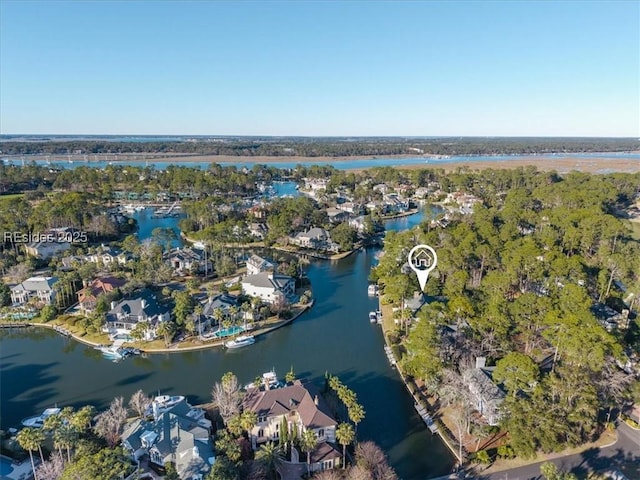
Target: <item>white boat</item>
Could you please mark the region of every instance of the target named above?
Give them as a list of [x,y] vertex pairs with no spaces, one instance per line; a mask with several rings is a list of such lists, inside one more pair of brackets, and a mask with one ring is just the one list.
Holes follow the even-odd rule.
[[21,424],[25,427],[38,428],[42,428],[46,419],[51,416],[60,413],[61,409],[56,407],[54,408],[49,408],[45,409],[41,415],[34,417],[30,417],[22,420]]
[[368,286],[368,295],[371,296],[377,296],[379,292],[378,287],[377,285],[373,284],[372,284]]
[[230,349],[238,348],[250,345],[256,342],[254,336],[249,335],[245,336],[243,335],[231,340],[224,343],[224,346]]
[[369,319],[371,323],[377,323],[378,317],[376,312],[375,311],[371,311],[370,313],[369,311]]
[[120,348],[112,346],[99,346],[94,348],[98,349],[106,357],[112,359],[118,360],[124,358],[124,355],[120,349]]

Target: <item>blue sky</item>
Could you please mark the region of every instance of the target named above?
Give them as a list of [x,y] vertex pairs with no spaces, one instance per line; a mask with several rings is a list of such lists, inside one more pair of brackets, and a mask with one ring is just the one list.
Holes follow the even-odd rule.
[[385,2],[351,1],[284,2],[56,1],[0,0],[0,133],[257,135],[558,136],[640,136],[640,1],[511,1]]

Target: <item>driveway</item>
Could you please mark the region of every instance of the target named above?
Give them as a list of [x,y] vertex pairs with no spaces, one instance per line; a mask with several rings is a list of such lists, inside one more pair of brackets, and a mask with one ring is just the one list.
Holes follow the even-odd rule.
[[[633,429],[621,421],[617,427],[618,439],[614,445],[601,448],[593,448],[578,454],[547,460],[557,465],[563,471],[568,471],[583,477],[589,471],[615,468],[625,464],[640,464],[640,431]],[[541,479],[540,468],[542,461],[534,464],[486,475],[480,475],[473,477],[482,480],[522,480]]]

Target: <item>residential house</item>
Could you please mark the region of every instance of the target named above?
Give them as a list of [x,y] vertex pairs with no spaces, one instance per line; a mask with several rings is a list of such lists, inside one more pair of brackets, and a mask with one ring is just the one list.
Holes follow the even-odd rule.
[[600,324],[608,331],[619,329],[626,330],[629,326],[629,309],[623,309],[621,313],[602,303],[596,303],[590,309]]
[[73,239],[73,235],[76,230],[69,227],[65,228],[52,228],[43,234],[38,236],[38,240],[30,243],[24,246],[25,253],[30,256],[43,260],[48,260],[61,253],[71,248],[71,242],[67,240]]
[[161,322],[170,321],[170,309],[160,304],[153,293],[148,290],[144,290],[135,297],[128,299],[124,299],[118,302],[111,302],[111,308],[106,317],[106,323],[103,330],[112,335],[123,334],[128,335],[139,324],[145,324],[143,340],[153,340],[156,336],[156,329]]
[[311,471],[317,471],[331,469],[340,466],[341,458],[341,453],[335,444],[335,433],[337,422],[332,416],[329,408],[316,386],[296,379],[292,385],[281,388],[261,390],[257,388],[249,389],[243,401],[243,409],[255,412],[258,421],[248,434],[253,448],[258,449],[260,445],[270,441],[277,442],[281,434],[281,429],[287,428],[291,438],[291,432],[296,431],[299,437],[304,431],[311,431],[315,433],[318,443],[311,456]]
[[391,214],[402,213],[408,211],[410,206],[408,200],[401,197],[395,193],[391,193],[389,194],[385,194],[383,199],[384,201],[384,213]]
[[355,229],[360,233],[364,233],[367,227],[366,226],[365,217],[361,215],[359,216],[348,219],[348,225]]
[[86,314],[90,314],[95,310],[97,302],[99,296],[111,293],[125,285],[126,280],[110,276],[106,277],[97,278],[92,281],[82,289],[77,292],[78,300],[78,304],[81,311]]
[[132,256],[129,252],[124,252],[120,249],[102,244],[101,246],[97,248],[94,252],[87,254],[84,258],[86,261],[98,264],[107,265],[118,264],[123,265],[132,260]]
[[325,191],[327,186],[328,180],[323,178],[304,178],[305,185],[304,186],[304,190],[311,191],[312,195],[317,193],[320,191]]
[[488,370],[483,368],[473,368],[463,372],[463,379],[471,394],[474,404],[475,409],[483,416],[489,425],[493,426],[498,425],[501,417],[500,407],[505,397],[504,392],[494,383]]
[[[237,297],[226,294],[218,294],[218,295],[210,297],[203,307],[202,314],[204,318],[204,324],[199,326],[203,329],[218,323],[218,318],[222,318],[229,317],[231,314],[232,308],[237,308],[239,304],[238,303]],[[219,311],[221,313],[215,313]]]
[[184,275],[192,273],[195,269],[196,273],[212,272],[212,265],[209,259],[205,260],[205,256],[204,251],[196,250],[188,247],[182,248],[179,247],[163,254],[163,261],[173,269],[176,275]]
[[289,302],[294,298],[295,292],[295,279],[289,276],[270,272],[262,272],[262,273],[246,276],[242,281],[242,292],[246,295],[259,298],[268,303],[273,304],[279,301]]
[[350,214],[359,215],[365,212],[362,205],[358,203],[350,202],[345,202],[337,204],[336,208]]
[[338,251],[338,245],[332,241],[329,232],[319,227],[314,227],[307,231],[301,232],[291,239],[292,243],[301,247],[313,249],[317,250]]
[[253,222],[249,224],[248,229],[250,235],[255,238],[259,240],[263,240],[268,232],[266,224]]
[[275,268],[275,264],[257,255],[253,254],[248,258],[246,263],[247,275],[253,275],[269,271],[273,271]]
[[15,286],[11,287],[10,292],[11,299],[14,306],[22,305],[32,300],[37,304],[41,306],[46,305],[51,305],[55,298],[55,292],[53,285],[58,281],[58,277],[46,277],[39,276],[32,277]]
[[154,399],[151,409],[153,417],[148,419],[144,418],[135,420],[127,425],[121,437],[123,446],[135,462],[147,455],[149,463],[163,467],[169,462],[174,463],[178,476],[183,480],[203,480],[215,462],[212,442],[210,436],[211,422],[204,417],[205,412],[201,409],[192,407],[183,397],[173,397],[161,396]]
[[326,211],[329,222],[333,224],[341,223],[348,218],[348,213],[345,211],[335,207],[328,207]]

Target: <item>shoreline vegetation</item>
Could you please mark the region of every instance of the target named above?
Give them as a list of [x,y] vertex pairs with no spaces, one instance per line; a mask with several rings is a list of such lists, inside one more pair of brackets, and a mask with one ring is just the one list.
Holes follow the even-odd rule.
[[[172,164],[191,163],[218,163],[222,164],[245,163],[257,164],[290,163],[292,168],[299,163],[335,163],[393,159],[409,159],[424,158],[424,164],[413,163],[393,165],[392,168],[405,169],[443,169],[448,172],[463,168],[475,170],[492,169],[509,169],[521,167],[533,166],[540,170],[547,171],[555,170],[564,173],[574,170],[593,173],[625,172],[632,173],[640,171],[640,163],[638,159],[615,156],[619,153],[640,154],[640,151],[630,151],[624,152],[579,152],[563,153],[558,156],[554,154],[527,154],[484,155],[478,154],[462,155],[470,159],[463,161],[444,155],[398,154],[380,155],[334,156],[263,156],[168,154],[151,153],[132,155],[106,155],[114,165],[124,162],[134,162],[143,165],[147,162]],[[82,163],[84,155],[65,155],[58,159],[43,155],[35,155],[26,160],[47,161],[67,161],[68,156],[73,162]],[[349,170],[364,171],[374,167],[363,168],[356,166]],[[89,167],[96,160],[90,159],[87,163]],[[595,157],[590,155],[608,155],[612,156]],[[509,155],[510,159],[498,158]],[[485,157],[497,157],[492,160]],[[118,160],[117,156],[124,157]],[[20,157],[13,160],[19,161]]]

